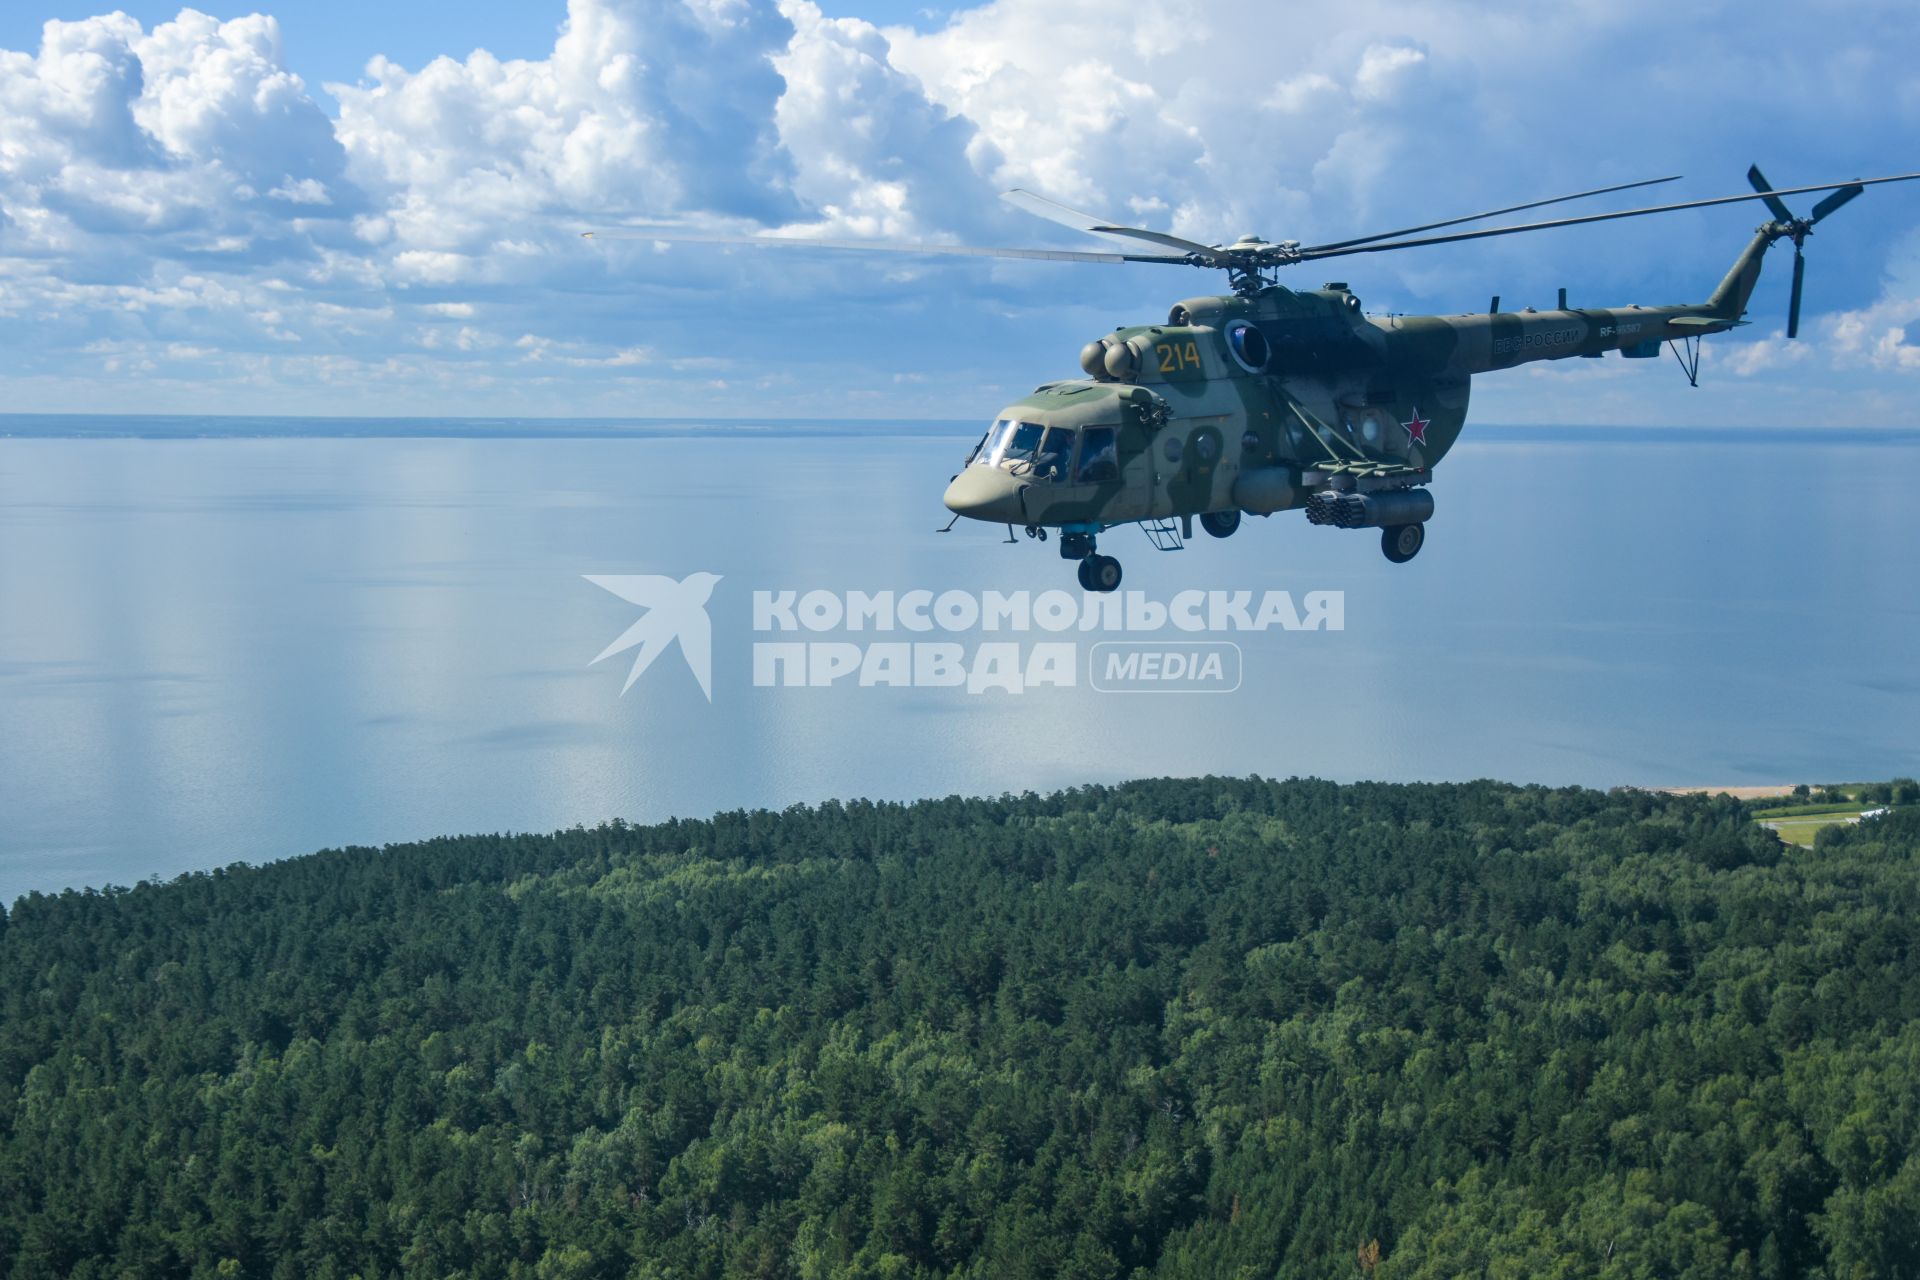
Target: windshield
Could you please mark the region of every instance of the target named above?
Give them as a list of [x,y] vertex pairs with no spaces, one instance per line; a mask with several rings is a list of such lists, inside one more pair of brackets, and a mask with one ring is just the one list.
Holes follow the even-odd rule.
[[1044,430],[1039,424],[1020,422],[1012,420],[998,420],[990,431],[984,446],[976,457],[976,465],[994,466],[1031,459],[1040,443]]
[[1044,429],[1038,424],[1016,422],[995,459],[996,463],[1025,461],[1031,458],[1040,442]]
[[1008,432],[1013,424],[1008,420],[996,420],[989,429],[987,435],[975,453],[972,461],[974,465],[987,466],[993,465],[994,455],[1002,445]]

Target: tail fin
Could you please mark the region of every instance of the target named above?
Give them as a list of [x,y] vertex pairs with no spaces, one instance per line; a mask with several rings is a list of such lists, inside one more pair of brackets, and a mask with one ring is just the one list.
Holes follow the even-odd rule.
[[1742,317],[1760,276],[1763,258],[1776,238],[1772,227],[1760,230],[1744,249],[1706,304],[1717,318],[1735,322]]

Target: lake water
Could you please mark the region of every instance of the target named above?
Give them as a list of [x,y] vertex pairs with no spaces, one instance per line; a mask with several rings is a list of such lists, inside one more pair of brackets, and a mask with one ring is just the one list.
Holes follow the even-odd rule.
[[[30,890],[114,883],[337,846],[840,798],[1016,791],[1171,772],[1684,786],[1920,774],[1920,604],[1911,495],[1920,491],[1920,434],[1475,428],[1441,468],[1427,546],[1411,565],[1388,565],[1373,533],[1311,528],[1297,515],[1247,521],[1235,537],[1159,554],[1132,528],[1104,536],[1134,588],[1163,601],[1182,588],[1344,592],[1344,630],[1237,634],[1245,670],[1233,694],[1115,695],[1086,686],[972,694],[951,688],[755,688],[752,591],[1071,588],[1071,566],[1043,547],[978,524],[941,535],[940,492],[976,431],[949,425],[521,431],[395,424],[351,438],[196,438],[208,424],[148,424],[147,439],[94,419],[82,438],[40,438],[74,425],[20,420],[0,443],[0,902]],[[640,614],[583,574],[723,575],[712,597],[713,702],[671,651],[621,697],[628,657],[588,663]]]

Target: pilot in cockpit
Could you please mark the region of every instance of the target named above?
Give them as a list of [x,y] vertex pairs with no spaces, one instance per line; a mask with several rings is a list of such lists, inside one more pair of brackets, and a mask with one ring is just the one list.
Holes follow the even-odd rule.
[[1070,429],[1056,426],[1048,428],[1035,456],[1033,469],[1037,478],[1057,481],[1065,479],[1068,461],[1072,451],[1075,434]]

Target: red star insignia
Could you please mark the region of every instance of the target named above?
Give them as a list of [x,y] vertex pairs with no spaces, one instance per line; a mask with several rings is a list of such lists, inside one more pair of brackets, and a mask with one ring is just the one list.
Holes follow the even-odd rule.
[[1421,418],[1416,407],[1413,411],[1411,420],[1401,424],[1408,433],[1410,444],[1426,444],[1425,432],[1431,421]]

